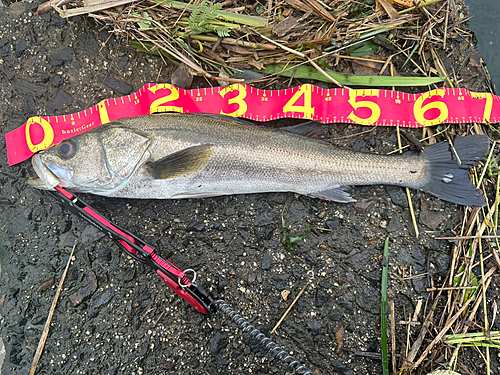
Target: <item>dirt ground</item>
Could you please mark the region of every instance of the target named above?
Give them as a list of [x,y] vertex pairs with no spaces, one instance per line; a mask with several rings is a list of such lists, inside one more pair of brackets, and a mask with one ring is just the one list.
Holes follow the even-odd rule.
[[[314,278],[273,338],[317,374],[381,374],[381,360],[356,356],[346,349],[380,353],[380,316],[381,256],[385,238],[390,237],[390,296],[395,302],[397,322],[408,319],[419,299],[427,300],[430,279],[438,286],[448,270],[451,243],[432,238],[450,234],[463,218],[463,209],[418,192],[412,192],[420,234],[416,239],[403,188],[368,186],[350,190],[361,204],[341,204],[290,194],[261,194],[167,201],[111,199],[89,195],[81,197],[106,216],[146,240],[182,269],[193,268],[198,272],[198,280],[217,298],[223,298],[264,332],[270,331],[313,273]],[[253,353],[235,326],[220,313],[208,320],[171,292],[154,272],[126,258],[113,243],[90,225],[69,214],[47,193],[28,187],[27,178],[35,175],[29,160],[9,168],[4,137],[0,137],[0,336],[5,343],[6,357],[0,372],[4,375],[28,373],[58,283],[75,240],[77,246],[36,374],[285,374],[279,363]],[[87,17],[76,17],[68,22],[54,13],[39,17],[32,14],[33,3],[1,1],[0,12],[0,125],[2,134],[19,127],[31,116],[70,113],[89,108],[101,100],[134,92],[147,82],[169,82],[174,66],[166,66],[159,58],[138,52]],[[480,65],[473,38],[450,40],[444,65],[462,79],[462,87],[476,91],[488,91],[488,82]],[[389,128],[377,128],[371,133],[334,142],[340,146],[359,151],[388,152],[397,146],[396,131]],[[282,212],[291,236],[312,232],[290,252],[280,245]],[[474,374],[481,374],[485,367],[477,352],[466,350],[458,357]],[[94,281],[98,289],[75,307],[69,296]],[[337,125],[329,127],[330,138],[362,132],[366,127]],[[344,353],[340,357],[334,331],[337,326],[344,328]],[[397,351],[406,342],[406,326],[397,324]],[[493,354],[492,368],[500,374],[498,353]],[[194,87],[206,87],[212,83],[197,77]],[[410,266],[412,274],[421,276],[401,282],[396,277],[409,276]],[[489,291],[491,297],[499,290],[498,279]],[[286,300],[281,296],[284,290],[291,291]]]

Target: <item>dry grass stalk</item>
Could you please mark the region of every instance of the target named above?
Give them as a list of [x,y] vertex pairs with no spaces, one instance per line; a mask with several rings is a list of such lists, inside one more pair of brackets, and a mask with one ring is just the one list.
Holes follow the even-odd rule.
[[[41,14],[52,6],[64,17],[88,13],[95,19],[112,27],[114,33],[123,35],[129,40],[137,41],[144,51],[159,53],[188,65],[197,74],[212,79],[231,77],[242,69],[261,70],[264,66],[282,63],[290,63],[292,68],[298,64],[306,63],[314,67],[324,77],[323,81],[341,85],[325,72],[326,67],[335,65],[335,59],[331,54],[355,55],[354,50],[374,38],[380,36],[371,48],[376,52],[376,43],[387,47],[391,43],[402,44],[408,42],[415,43],[424,36],[426,42],[420,47],[435,46],[448,37],[457,36],[455,23],[447,28],[447,36],[433,30],[438,21],[445,19],[446,13],[444,7],[436,8],[434,0],[419,4],[425,13],[418,13],[415,8],[398,12],[385,1],[381,0],[393,18],[377,13],[374,6],[363,5],[363,2],[343,1],[323,2],[319,0],[288,0],[284,2],[268,1],[264,6],[257,2],[252,6],[248,5],[232,8],[232,2],[221,3],[225,9],[204,5],[202,15],[209,15],[195,21],[196,13],[201,10],[200,2],[189,1],[185,3],[173,0],[145,0],[137,3],[126,0],[51,0],[38,8]],[[414,30],[424,23],[426,28],[425,33],[414,38]],[[61,7],[69,2],[77,7],[69,10]],[[419,75],[430,76],[420,67]],[[383,41],[392,32],[395,38]],[[416,66],[424,65],[411,58]],[[273,58],[266,53],[274,49]]]
[[29,374],[30,375],[34,375],[37,367],[38,362],[41,356],[48,335],[53,314],[55,310],[64,281],[68,270],[71,263],[74,251],[76,247],[76,241],[75,241],[65,269],[62,276],[55,295],[45,324],[43,332],[36,351]]

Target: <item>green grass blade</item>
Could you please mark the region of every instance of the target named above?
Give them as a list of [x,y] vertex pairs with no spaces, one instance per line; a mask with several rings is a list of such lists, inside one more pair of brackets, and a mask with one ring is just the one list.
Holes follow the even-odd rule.
[[382,264],[382,279],[381,302],[381,341],[382,357],[383,375],[389,375],[388,347],[387,340],[387,298],[388,276],[388,258],[389,238],[387,238],[384,244],[384,252]]
[[[246,25],[259,28],[266,27],[268,23],[267,19],[262,17],[252,16],[226,11],[221,10],[217,10],[218,17],[228,21]],[[195,5],[173,0],[154,0],[158,5],[165,4],[171,5],[173,8],[180,9],[186,9],[191,10],[196,9],[197,6]]]
[[[324,71],[342,85],[353,86],[386,87],[394,86],[399,87],[426,86],[444,81],[444,77],[401,77],[379,76],[345,75],[329,71]],[[263,70],[258,70],[259,73],[276,74],[288,77],[293,76],[300,79],[313,79],[331,83],[328,79],[313,67],[305,65],[298,65],[284,64],[280,63],[265,66]]]

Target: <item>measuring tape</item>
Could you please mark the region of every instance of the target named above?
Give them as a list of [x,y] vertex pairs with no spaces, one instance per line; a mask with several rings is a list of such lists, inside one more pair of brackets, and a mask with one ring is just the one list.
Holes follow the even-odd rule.
[[9,165],[13,165],[29,158],[35,153],[74,136],[99,126],[122,118],[140,116],[159,112],[204,113],[220,114],[258,121],[269,121],[286,117],[313,120],[323,123],[350,123],[363,125],[384,126],[419,127],[438,125],[442,123],[493,123],[500,122],[500,97],[487,93],[477,93],[462,89],[449,89],[441,88],[419,94],[411,94],[395,91],[373,89],[363,90],[337,89],[324,89],[308,84],[284,90],[261,90],[242,84],[235,84],[225,87],[184,90],[169,84],[146,84],[137,92],[127,96],[103,100],[94,107],[73,114],[58,116],[39,116],[33,117],[20,127],[6,134],[6,140]]

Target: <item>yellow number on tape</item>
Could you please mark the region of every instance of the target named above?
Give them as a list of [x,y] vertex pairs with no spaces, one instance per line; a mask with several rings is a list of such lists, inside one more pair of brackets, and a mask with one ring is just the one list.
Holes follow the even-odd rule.
[[[364,125],[371,125],[378,121],[381,115],[381,111],[380,107],[377,103],[370,101],[365,100],[361,101],[357,101],[357,97],[372,96],[379,97],[379,90],[349,90],[349,99],[348,101],[354,109],[347,117],[349,119],[357,123]],[[371,115],[367,118],[359,118],[354,112],[359,108],[367,108],[371,110]]]
[[105,102],[107,102],[104,100],[98,103],[98,108],[100,119],[102,124],[106,124],[110,122]]
[[[35,152],[48,148],[54,140],[54,132],[52,127],[50,123],[40,117],[32,117],[27,121],[25,129],[25,135],[28,147],[30,151]],[[36,145],[32,143],[30,132],[30,128],[32,124],[37,124],[41,126],[44,132],[44,137],[42,141]]]
[[493,97],[491,93],[481,93],[471,92],[471,97],[474,98],[483,99],[481,98],[486,98],[486,100],[483,115],[483,122],[488,123],[490,122],[491,115],[493,103]]
[[173,106],[163,106],[163,104],[179,99],[179,92],[176,87],[169,84],[157,84],[148,88],[154,95],[158,89],[170,89],[170,94],[155,100],[151,103],[150,108],[150,113],[165,112],[178,112],[183,113],[183,107]]
[[[283,112],[285,113],[289,112],[302,113],[304,114],[304,118],[309,119],[313,119],[315,109],[312,106],[312,85],[307,84],[300,87],[300,88],[292,97],[283,108]],[[304,98],[304,105],[294,105],[302,95]]]
[[[415,101],[414,108],[414,117],[418,123],[424,126],[431,126],[439,124],[444,122],[448,117],[448,108],[446,103],[438,101],[439,102],[433,102],[423,105],[423,103],[426,99],[438,96],[442,98],[445,96],[445,89],[436,89],[431,91],[424,93]],[[432,109],[438,109],[440,113],[438,117],[434,119],[429,120],[424,117],[425,112]]]
[[221,110],[219,114],[231,116],[235,117],[242,116],[247,112],[247,104],[244,100],[247,94],[246,87],[241,84],[235,84],[227,87],[218,92],[223,99],[228,92],[238,91],[238,96],[228,99],[228,105],[234,104],[238,104],[238,109],[235,111],[230,113],[226,113]]

